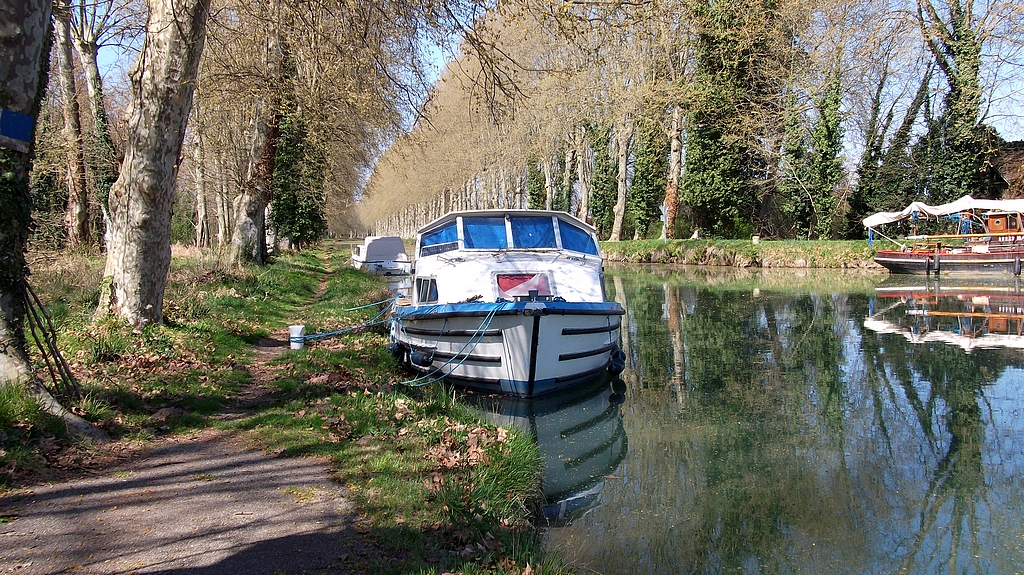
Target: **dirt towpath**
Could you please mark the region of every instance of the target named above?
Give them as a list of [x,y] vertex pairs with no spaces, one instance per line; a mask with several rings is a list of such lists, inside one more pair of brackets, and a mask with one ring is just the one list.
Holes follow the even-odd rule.
[[70,572],[88,574],[140,573],[191,574],[330,573],[350,572],[346,566],[359,541],[358,520],[340,485],[330,481],[327,463],[309,458],[273,458],[248,448],[236,438],[222,432],[207,431],[195,436],[166,441],[135,460],[107,470],[97,477],[36,487],[0,500],[0,514],[15,519],[0,525],[0,563],[5,573],[42,574]]
[[[160,438],[149,450],[83,477],[22,488],[0,497],[0,572],[26,575],[64,573],[99,574],[146,573],[189,575],[238,575],[359,572],[360,557],[367,553],[361,532],[364,526],[340,485],[330,479],[329,463],[319,459],[269,457],[232,433],[210,429],[191,435]],[[287,335],[262,342],[253,367],[253,385],[244,396],[251,404],[261,401],[267,374],[258,373],[264,360],[286,346]],[[226,418],[245,416],[247,405],[241,404],[226,410]]]

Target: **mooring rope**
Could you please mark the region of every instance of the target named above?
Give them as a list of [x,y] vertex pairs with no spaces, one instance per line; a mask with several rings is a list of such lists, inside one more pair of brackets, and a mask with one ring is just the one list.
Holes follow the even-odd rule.
[[[480,325],[469,338],[460,350],[451,358],[436,368],[421,376],[413,379],[400,382],[397,384],[412,387],[422,387],[439,381],[463,364],[470,356],[481,341],[492,322],[500,306],[494,306],[483,319]],[[461,355],[462,357],[446,374],[443,370]],[[404,323],[398,318],[399,323],[404,333]],[[439,373],[442,374],[437,377],[433,377]]]
[[341,311],[346,312],[355,311],[383,304],[387,304],[372,318],[360,325],[327,332],[311,334],[307,334],[300,336],[289,336],[289,343],[299,343],[307,341],[318,341],[339,335],[353,332],[359,330],[365,329],[390,322],[391,318],[381,319],[391,310],[395,302],[402,296],[397,296],[369,304],[350,308],[346,308]]

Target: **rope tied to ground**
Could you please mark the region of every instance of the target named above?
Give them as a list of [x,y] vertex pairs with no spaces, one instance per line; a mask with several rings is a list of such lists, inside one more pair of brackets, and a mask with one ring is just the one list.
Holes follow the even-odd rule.
[[350,312],[383,305],[384,307],[373,317],[367,321],[359,325],[326,332],[300,335],[289,335],[289,343],[303,343],[307,341],[320,341],[328,338],[369,328],[388,323],[392,320],[385,317],[391,310],[396,302],[401,296],[394,296],[394,297],[364,305],[343,309],[342,312]]

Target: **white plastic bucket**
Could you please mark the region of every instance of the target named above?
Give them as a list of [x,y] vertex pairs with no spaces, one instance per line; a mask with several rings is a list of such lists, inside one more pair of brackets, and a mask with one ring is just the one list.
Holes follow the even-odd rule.
[[294,350],[302,349],[304,345],[305,325],[291,325],[289,328],[289,334],[290,348]]

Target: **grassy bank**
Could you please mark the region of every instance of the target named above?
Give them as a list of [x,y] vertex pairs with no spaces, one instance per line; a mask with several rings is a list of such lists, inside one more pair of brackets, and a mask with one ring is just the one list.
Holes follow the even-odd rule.
[[602,242],[601,246],[607,260],[614,262],[774,268],[845,268],[882,269],[872,261],[876,249],[867,245],[866,241],[827,241],[803,240],[761,241],[755,244],[750,240],[645,240],[614,242]]
[[[539,494],[540,460],[536,445],[527,436],[485,425],[449,391],[436,384],[415,389],[401,384],[405,376],[385,348],[386,338],[380,330],[351,331],[295,351],[269,348],[267,337],[286,342],[288,324],[304,323],[308,333],[321,333],[364,324],[378,314],[378,308],[348,309],[388,298],[384,281],[347,267],[347,251],[326,246],[280,257],[266,269],[236,269],[209,252],[177,250],[165,301],[166,323],[134,333],[115,320],[91,323],[103,263],[99,257],[38,254],[31,279],[57,325],[60,347],[80,381],[85,398],[65,403],[116,438],[111,446],[89,446],[67,437],[62,427],[16,393],[0,392],[0,489],[17,487],[19,483],[73,476],[86,468],[101,472],[106,464],[124,458],[169,434],[188,434],[214,426],[242,433],[254,444],[277,456],[326,456],[367,519],[365,554],[347,559],[351,572],[409,572],[520,573],[529,564],[533,572],[563,572],[557,561],[544,555],[530,519]],[[242,405],[244,417],[224,419],[225,411]]]

